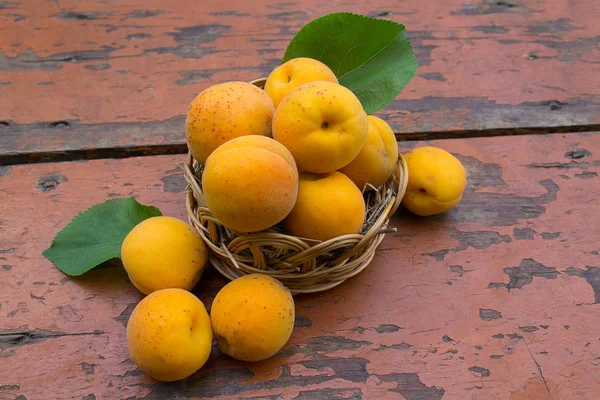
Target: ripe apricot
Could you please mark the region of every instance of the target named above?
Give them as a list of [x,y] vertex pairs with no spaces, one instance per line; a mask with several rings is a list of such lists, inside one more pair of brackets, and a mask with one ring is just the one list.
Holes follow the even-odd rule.
[[385,121],[375,116],[368,116],[369,122],[369,128],[366,142],[357,156],[357,157],[339,171],[346,175],[362,190],[367,183],[376,188],[389,179],[398,160],[398,148],[396,139],[392,130]]
[[406,154],[406,159],[408,167],[408,183],[406,193],[401,203],[410,211],[418,216],[427,216],[442,213],[456,206],[461,200],[466,184],[466,172],[461,162],[452,154],[441,148],[427,146],[414,149]]
[[208,156],[220,145],[234,138],[247,135],[253,135],[272,136],[272,120],[274,112],[273,102],[266,92],[249,83],[234,81],[210,86],[195,97],[188,107],[185,126],[187,143],[190,151],[197,161],[204,164]]
[[132,283],[141,293],[148,294],[157,290],[168,288],[178,288],[190,290],[196,285],[208,261],[208,255],[206,247],[200,236],[190,225],[179,219],[167,216],[160,216],[147,219],[135,226],[129,233],[124,240],[121,247],[121,258],[125,269]]
[[216,218],[225,226],[232,230],[240,232],[254,232],[266,229],[283,220],[293,207],[296,201],[298,186],[298,171],[292,155],[283,145],[270,138],[252,135],[235,139],[218,148],[208,157],[202,177],[204,196],[206,204]]
[[296,236],[317,240],[326,240],[340,235],[358,233],[362,226],[365,216],[365,204],[361,192],[349,178],[340,172],[335,171],[327,174],[300,173],[298,196],[295,206],[284,221],[286,230]]
[[328,173],[343,167],[352,161],[358,154],[366,140],[369,122],[366,114],[358,98],[348,89],[338,84],[325,81],[316,81],[307,83],[295,89],[288,94],[277,107],[273,121],[273,137],[287,147],[293,155],[300,170],[317,173]]
[[195,296],[189,292],[182,289],[163,289],[154,292],[140,301],[133,311],[128,321],[126,332],[128,351],[134,363],[142,370],[155,379],[166,382],[183,379],[193,374],[205,364],[210,354],[212,347],[212,329],[210,319],[203,303]]
[[294,89],[306,83],[320,80],[338,83],[336,76],[327,65],[315,59],[303,57],[299,57],[288,61],[274,69],[269,75],[266,81],[264,89],[273,101],[275,107],[277,107],[285,96]]
[[219,291],[212,304],[211,311],[212,328],[219,347],[222,352],[236,359],[246,361],[258,361],[271,357],[284,347],[291,335],[294,327],[295,313],[294,300],[289,290],[280,282],[274,278],[261,274],[250,274],[238,278],[230,282]]

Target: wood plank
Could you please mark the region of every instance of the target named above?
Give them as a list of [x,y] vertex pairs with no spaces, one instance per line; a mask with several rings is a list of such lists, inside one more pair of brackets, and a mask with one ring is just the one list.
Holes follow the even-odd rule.
[[[5,155],[5,163],[81,157],[78,153],[97,148],[106,153],[172,152],[183,147],[183,115],[191,99],[206,86],[228,80],[251,80],[268,74],[279,62],[290,39],[299,28],[314,18],[340,10],[338,3],[323,4],[317,0],[281,2],[266,0],[234,3],[186,1],[149,3],[141,0],[122,2],[81,2],[72,0],[59,2],[7,1],[0,8],[0,152]],[[358,1],[346,1],[340,9],[405,22],[420,65],[417,75],[394,102],[382,114],[399,134],[435,133],[433,137],[489,130],[488,134],[508,134],[515,128],[541,128],[547,130],[598,130],[600,125],[600,28],[597,23],[600,13],[594,1],[478,0],[468,4],[462,0],[407,2],[380,0],[376,4]]]
[[[138,370],[127,355],[124,325],[141,296],[129,282],[123,269],[113,263],[77,278],[66,277],[40,255],[55,235],[77,212],[108,198],[134,195],[143,203],[159,206],[165,214],[185,219],[184,182],[179,166],[184,156],[163,156],[0,167],[0,345],[0,398],[130,398],[161,399],[178,397],[227,399],[246,398],[277,399],[385,398],[390,399],[534,399],[591,399],[600,397],[597,380],[600,352],[598,304],[600,300],[598,253],[600,180],[599,133],[503,138],[456,139],[428,143],[445,148],[460,157],[468,171],[468,190],[459,206],[441,217],[415,218],[401,209],[392,221],[399,231],[385,237],[372,264],[362,273],[329,292],[296,297],[297,321],[291,340],[277,357],[258,363],[237,363],[215,349],[205,367],[191,378],[174,384],[159,384]],[[194,291],[208,306],[224,282],[211,268]]]

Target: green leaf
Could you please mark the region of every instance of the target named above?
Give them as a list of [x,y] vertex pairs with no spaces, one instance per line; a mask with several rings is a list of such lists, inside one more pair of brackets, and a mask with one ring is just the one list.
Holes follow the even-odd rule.
[[43,252],[44,256],[55,264],[55,266],[67,275],[77,276],[112,258],[120,258],[121,245],[128,233],[139,223],[148,218],[162,215],[161,211],[155,207],[142,205],[133,198],[121,198],[109,200],[93,206],[74,217],[72,221],[55,236],[51,246]]
[[350,89],[358,97],[367,113],[371,114],[381,109],[394,100],[415,74],[418,65],[404,26],[393,21],[376,19],[352,13],[333,13],[311,21],[297,32],[287,48],[282,63],[294,58],[305,57],[316,59],[329,66],[338,78],[340,84]]

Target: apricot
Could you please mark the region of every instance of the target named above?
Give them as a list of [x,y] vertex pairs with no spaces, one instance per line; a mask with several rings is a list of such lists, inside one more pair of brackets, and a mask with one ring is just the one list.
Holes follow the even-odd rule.
[[186,223],[176,218],[165,216],[159,216],[147,219],[138,224],[128,233],[121,246],[121,258],[125,269],[132,283],[141,293],[148,294],[159,289],[172,288],[178,288],[190,290],[197,284],[208,261],[208,255],[205,243],[194,229]]
[[369,121],[366,114],[358,98],[348,89],[338,84],[325,81],[317,81],[304,84],[291,91],[282,101],[277,108],[273,120],[273,137],[287,147],[293,155],[300,170],[317,173],[327,173],[340,169],[349,163],[357,156],[365,142],[367,137]]
[[466,186],[466,172],[461,162],[452,154],[441,148],[427,146],[414,149],[406,154],[406,159],[408,167],[408,181],[407,190],[401,203],[411,212],[420,216],[428,216],[442,213],[456,206],[460,201]]
[[199,163],[204,164],[208,156],[220,145],[234,138],[247,135],[253,135],[272,136],[272,120],[274,113],[273,102],[266,92],[249,83],[234,81],[211,86],[201,92],[193,99],[188,108],[185,122],[186,138],[189,149],[193,156]]
[[346,175],[362,190],[367,183],[377,188],[389,179],[398,160],[398,148],[395,136],[389,125],[383,120],[375,116],[368,116],[369,122],[369,128],[366,142],[355,159],[339,171]]
[[295,204],[298,187],[298,171],[292,155],[283,145],[270,138],[252,135],[234,139],[218,148],[208,157],[202,177],[204,196],[206,204],[216,218],[229,229],[240,232],[254,232],[263,230],[273,226],[285,218]]
[[365,203],[361,192],[351,180],[341,172],[336,171],[326,174],[300,173],[298,196],[295,206],[284,221],[286,230],[293,235],[314,240],[327,240],[341,235],[359,233],[365,218]]
[[236,359],[244,361],[257,361],[269,358],[281,350],[291,336],[294,327],[295,313],[294,300],[289,290],[280,282],[274,278],[261,274],[250,274],[238,278],[225,285],[217,294],[212,304],[211,311],[212,328],[218,345],[222,352]]
[[204,305],[196,296],[185,290],[173,288],[155,291],[140,301],[133,311],[127,324],[126,333],[128,351],[133,361],[138,367],[156,380],[167,382],[183,379],[191,375],[202,367],[206,362],[211,352],[213,335],[210,319]]
[[303,57],[299,57],[288,61],[274,69],[269,75],[266,81],[264,89],[273,101],[275,108],[279,105],[282,99],[291,91],[299,86],[309,82],[322,80],[337,83],[338,81],[336,76],[327,65],[315,59]]
[[218,147],[219,152],[230,149],[239,148],[244,148],[248,151],[252,151],[252,148],[261,148],[269,151],[282,157],[293,169],[297,171],[297,167],[294,159],[291,153],[280,143],[270,138],[256,135],[251,135],[247,136],[243,136],[229,141]]

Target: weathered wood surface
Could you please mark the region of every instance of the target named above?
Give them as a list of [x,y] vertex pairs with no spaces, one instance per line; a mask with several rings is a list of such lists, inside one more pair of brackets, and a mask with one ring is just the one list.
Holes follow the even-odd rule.
[[399,134],[437,133],[458,134],[480,129],[509,133],[514,128],[593,130],[600,129],[600,33],[600,11],[595,0],[526,0],[376,1],[321,2],[316,0],[281,2],[266,0],[252,2],[182,1],[149,2],[140,0],[112,2],[11,0],[0,2],[0,150],[6,163],[152,152],[169,153],[184,151],[183,116],[192,97],[211,84],[229,80],[251,80],[268,74],[279,62],[292,35],[310,20],[328,13],[343,10],[405,22],[420,65],[417,75],[383,114]]
[[[458,155],[467,168],[469,187],[460,205],[446,215],[432,218],[415,218],[402,211],[392,220],[398,231],[385,237],[372,264],[364,272],[335,289],[323,293],[296,297],[297,319],[292,338],[279,355],[262,363],[240,363],[220,354],[216,347],[204,369],[189,379],[171,384],[157,383],[138,370],[126,354],[125,327],[129,315],[142,296],[134,289],[120,265],[107,265],[78,278],[68,278],[40,255],[55,235],[77,212],[108,198],[134,195],[143,203],[159,206],[165,214],[186,219],[184,201],[185,184],[179,167],[184,156],[163,156],[0,167],[0,399],[208,398],[223,399],[441,399],[599,399],[600,323],[599,213],[600,183],[600,134],[561,135],[446,140],[432,143]],[[194,291],[210,308],[211,300],[224,282],[212,269]]]

